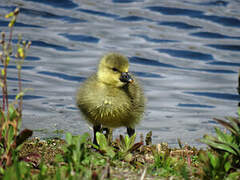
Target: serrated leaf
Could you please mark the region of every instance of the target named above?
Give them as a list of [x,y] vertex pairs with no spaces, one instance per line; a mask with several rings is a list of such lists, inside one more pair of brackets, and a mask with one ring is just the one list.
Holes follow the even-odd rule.
[[128,135],[126,135],[125,138],[125,143],[127,149],[130,143],[130,139]]
[[131,148],[134,144],[136,137],[136,133],[133,133],[135,134],[131,136],[129,140],[129,147],[127,148]]

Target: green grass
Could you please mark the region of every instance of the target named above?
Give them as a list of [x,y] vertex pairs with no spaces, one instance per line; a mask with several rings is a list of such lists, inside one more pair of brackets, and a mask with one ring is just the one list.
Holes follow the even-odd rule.
[[[144,145],[143,142],[133,143],[135,142],[129,143],[130,139],[127,135],[125,137],[121,136],[113,142],[107,142],[107,138],[102,134],[97,136],[103,140],[106,144],[98,146],[93,145],[89,134],[86,133],[80,136],[73,136],[69,133],[66,134],[66,141],[59,139],[40,140],[37,138],[25,142],[19,152],[19,158],[27,163],[30,170],[26,171],[27,173],[32,172],[31,178],[38,179],[40,175],[41,178],[60,179],[56,176],[64,177],[66,179],[91,179],[94,177],[97,179],[105,178],[114,179],[124,179],[128,178],[133,179],[140,179],[145,170],[145,178],[153,179],[159,177],[174,177],[187,180],[191,173],[191,169],[195,169],[195,162],[188,166],[187,154],[191,154],[192,157],[197,155],[198,151],[193,150],[175,149],[169,148],[166,143],[159,146],[164,146],[164,150],[160,150],[156,145]],[[131,146],[125,146],[125,144],[133,145]],[[29,179],[26,175],[25,179]],[[134,140],[135,136],[131,139]]]

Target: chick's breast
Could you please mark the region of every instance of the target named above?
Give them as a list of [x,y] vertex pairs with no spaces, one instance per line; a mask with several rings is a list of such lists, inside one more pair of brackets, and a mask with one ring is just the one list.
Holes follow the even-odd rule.
[[85,82],[83,84],[80,88],[77,95],[77,104],[79,108],[87,120],[91,123],[95,125],[100,124],[107,127],[119,127],[121,126],[134,127],[136,123],[138,123],[143,113],[144,107],[144,102],[142,92],[137,84],[132,84],[119,88],[114,87],[98,82],[96,75],[93,75]]

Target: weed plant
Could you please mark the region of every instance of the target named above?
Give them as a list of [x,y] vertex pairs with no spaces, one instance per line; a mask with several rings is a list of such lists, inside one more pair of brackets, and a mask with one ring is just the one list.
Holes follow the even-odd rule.
[[207,178],[211,177],[211,179],[240,179],[240,107],[238,110],[238,117],[227,117],[226,119],[227,121],[215,118],[216,121],[222,125],[225,129],[224,131],[219,128],[215,127],[216,136],[209,135],[205,135],[201,142],[208,144],[211,149],[207,152],[202,153],[200,156],[200,160],[203,164],[202,168],[202,172],[201,174],[203,179],[207,179]]
[[[27,129],[20,132],[18,131],[21,127],[22,114],[23,98],[24,92],[22,88],[21,75],[21,68],[25,58],[27,49],[29,48],[31,43],[26,42],[21,40],[21,35],[19,38],[17,45],[17,51],[14,55],[12,41],[13,35],[13,28],[20,10],[18,8],[4,17],[8,18],[12,18],[11,19],[8,26],[9,28],[9,35],[7,36],[5,32],[1,32],[1,40],[0,42],[2,49],[0,53],[0,60],[2,64],[0,71],[1,71],[0,76],[0,84],[2,92],[2,100],[0,106],[0,174],[3,174],[5,170],[5,167],[11,166],[13,164],[16,151],[19,145],[21,145],[28,137],[32,135],[32,131]],[[8,74],[8,66],[14,58],[14,56],[17,60],[16,62],[18,78],[18,94],[13,102],[9,102],[8,93],[8,80],[7,82]]]

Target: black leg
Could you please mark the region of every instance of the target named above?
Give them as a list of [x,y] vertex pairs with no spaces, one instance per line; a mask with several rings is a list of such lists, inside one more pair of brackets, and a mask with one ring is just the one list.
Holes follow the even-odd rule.
[[135,129],[133,128],[127,127],[127,133],[129,137],[133,136],[135,132]]
[[96,145],[98,145],[96,138],[96,133],[101,131],[101,125],[94,125],[93,128],[94,132],[94,136],[93,143]]

